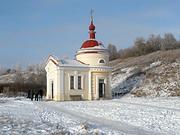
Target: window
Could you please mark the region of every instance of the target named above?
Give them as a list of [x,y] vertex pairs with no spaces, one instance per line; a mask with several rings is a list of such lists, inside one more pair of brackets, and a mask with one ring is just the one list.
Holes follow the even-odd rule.
[[106,62],[102,59],[98,62],[100,63],[104,63]]
[[82,89],[81,84],[81,80],[82,80],[81,76],[78,76],[78,89]]
[[74,89],[74,76],[70,76],[70,89]]

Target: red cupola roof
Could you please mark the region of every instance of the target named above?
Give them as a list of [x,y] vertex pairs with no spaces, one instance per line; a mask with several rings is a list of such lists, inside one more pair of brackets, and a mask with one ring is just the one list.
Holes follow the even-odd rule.
[[86,40],[82,45],[81,48],[87,48],[92,47],[99,46],[99,45],[98,41],[89,39],[90,40]]
[[89,27],[89,39],[84,42],[81,47],[82,48],[86,48],[98,46],[101,44],[97,43],[99,42],[95,40],[95,33],[97,33],[93,30],[95,30],[95,25],[93,24],[93,20],[92,18],[91,23]]
[[95,29],[95,24],[94,26],[93,21],[91,21],[91,23],[89,27],[90,32],[91,30],[94,31]]

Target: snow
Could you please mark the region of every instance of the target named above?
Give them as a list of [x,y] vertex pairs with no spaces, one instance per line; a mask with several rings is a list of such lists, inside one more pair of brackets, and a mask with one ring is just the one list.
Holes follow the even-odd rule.
[[150,63],[150,68],[156,67],[160,65],[161,65],[161,61],[157,61],[155,62],[151,64]]
[[142,82],[145,77],[144,74],[143,75],[138,67],[128,67],[130,68],[125,68],[121,69],[120,73],[116,74],[117,75],[112,75],[111,84],[111,86],[113,94],[117,93],[124,94],[129,92],[139,86]]
[[30,101],[29,99],[21,98],[0,98],[0,134],[6,135],[10,134],[14,134],[45,135],[58,133],[75,134],[98,134],[132,135],[130,134],[144,135],[161,134],[176,135],[180,134],[180,97],[158,98],[138,98],[125,96],[120,99],[109,100],[91,101],[68,101],[64,102],[46,101]]
[[180,64],[176,62],[171,63],[167,63],[161,64],[161,62],[151,63],[157,67],[152,68],[148,71],[146,73],[146,78],[140,87],[134,90],[133,92],[135,93],[138,91],[145,93],[146,96],[157,97],[159,97],[178,96],[180,85],[179,86],[180,82],[179,77],[180,73],[179,72]]
[[82,67],[80,66],[85,67],[89,67],[87,65],[80,62],[76,60],[66,59],[61,59],[60,62],[60,66],[74,66],[72,67],[76,66],[74,67],[79,66]]
[[13,83],[15,81],[16,75],[17,74],[9,74],[5,75],[0,75],[0,84],[3,83]]
[[133,67],[120,68],[114,72],[113,72],[111,80],[111,84],[112,92],[114,97],[118,97],[128,93],[130,93],[133,95],[137,96],[156,97],[162,97],[179,96],[180,92],[179,93],[180,85],[180,80],[179,78],[180,74],[179,70],[180,66],[180,63],[175,62],[171,63],[164,63],[160,61],[157,61],[152,63],[147,66],[143,67],[131,66]]

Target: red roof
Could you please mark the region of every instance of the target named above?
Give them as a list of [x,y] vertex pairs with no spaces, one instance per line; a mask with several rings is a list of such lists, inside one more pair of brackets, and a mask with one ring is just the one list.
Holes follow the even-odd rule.
[[93,30],[94,32],[95,28],[95,24],[94,26],[93,21],[91,21],[91,23],[89,27],[89,30]]
[[94,26],[93,21],[91,21],[91,23],[89,27],[89,39],[84,42],[81,47],[82,48],[86,48],[98,46],[101,44],[97,43],[99,42],[95,40],[95,30],[94,32],[95,28],[95,24]]
[[98,41],[90,39],[88,40],[87,40],[82,44],[81,48],[87,48],[92,47],[99,46],[99,45]]

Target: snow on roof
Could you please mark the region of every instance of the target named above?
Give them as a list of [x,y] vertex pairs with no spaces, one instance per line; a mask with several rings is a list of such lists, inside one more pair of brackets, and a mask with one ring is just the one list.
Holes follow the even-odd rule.
[[77,67],[75,66],[82,67],[88,67],[88,65],[84,64],[83,63],[76,60],[66,59],[62,59],[58,62],[61,63],[58,65],[63,66],[74,66]]
[[55,56],[50,56],[47,62],[50,60],[57,66],[64,67],[78,67],[82,68],[80,67],[85,68],[99,68],[100,67],[106,69],[113,69],[111,67],[107,66],[91,66],[88,64],[86,64],[77,60],[73,59],[74,60],[70,59],[60,59],[60,60],[54,57]]

